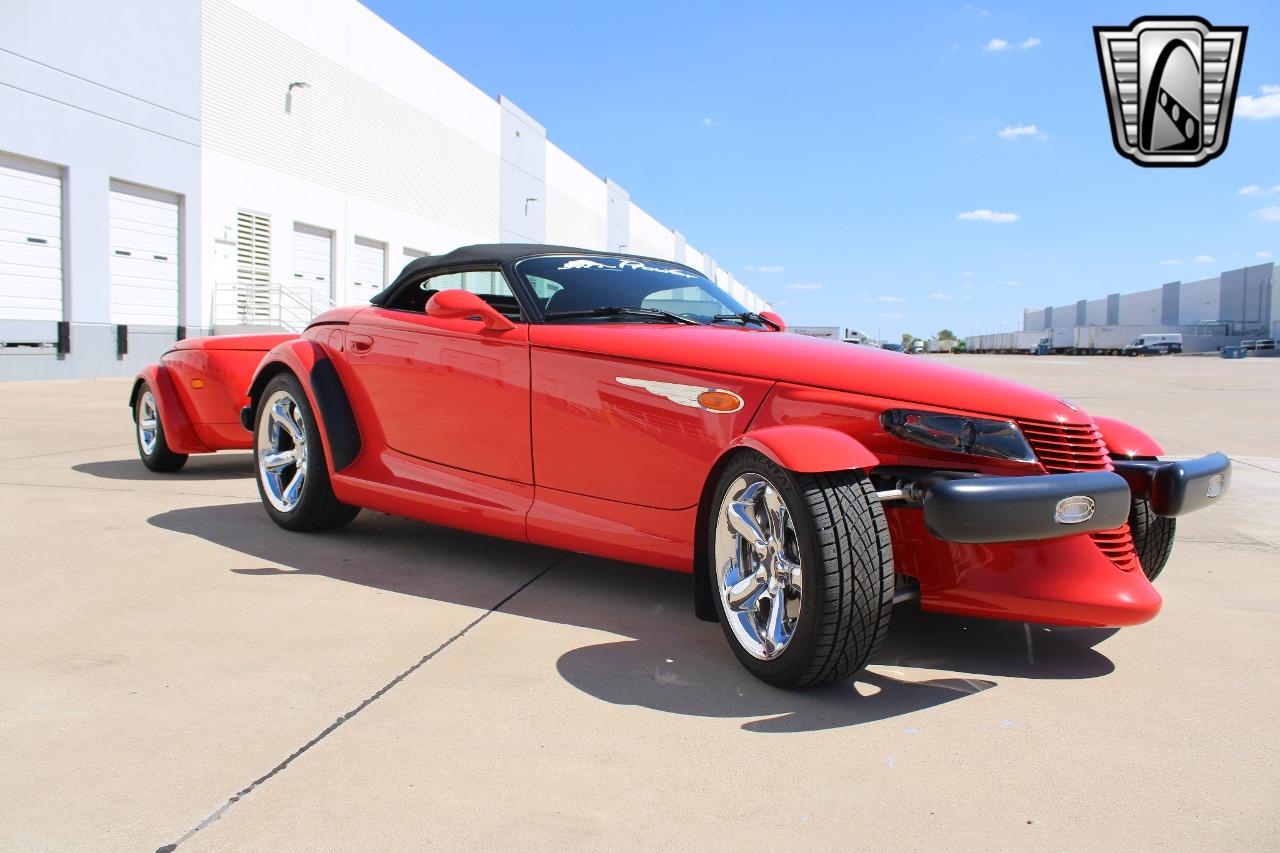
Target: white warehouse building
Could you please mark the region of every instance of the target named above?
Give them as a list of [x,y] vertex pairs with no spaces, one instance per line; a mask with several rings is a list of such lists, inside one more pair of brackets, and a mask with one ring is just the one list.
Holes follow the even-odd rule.
[[618,183],[597,177],[550,141],[544,128],[507,99],[488,96],[354,0],[134,0],[128,4],[43,0],[6,0],[0,36],[0,273],[0,379],[128,375],[159,356],[176,338],[268,326],[296,329],[329,305],[362,303],[389,283],[408,260],[475,242],[544,242],[656,256],[693,265],[755,311],[769,306],[712,259],[634,203]]

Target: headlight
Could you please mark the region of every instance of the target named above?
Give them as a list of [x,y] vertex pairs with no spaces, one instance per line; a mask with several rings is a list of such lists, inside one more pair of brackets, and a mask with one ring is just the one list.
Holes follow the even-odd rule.
[[882,413],[880,420],[886,431],[899,438],[934,449],[1023,462],[1036,462],[1035,454],[1015,423],[1007,420],[994,420],[924,411],[890,410]]

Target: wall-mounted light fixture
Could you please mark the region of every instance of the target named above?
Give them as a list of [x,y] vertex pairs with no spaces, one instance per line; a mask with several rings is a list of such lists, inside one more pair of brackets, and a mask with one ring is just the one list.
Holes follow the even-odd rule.
[[295,81],[289,83],[286,91],[285,110],[286,113],[291,113],[294,88],[299,89],[310,88],[310,83],[303,81]]

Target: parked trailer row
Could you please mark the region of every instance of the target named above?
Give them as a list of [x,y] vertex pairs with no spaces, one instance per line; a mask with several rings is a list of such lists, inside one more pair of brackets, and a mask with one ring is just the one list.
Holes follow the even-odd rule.
[[1132,355],[1153,354],[1182,351],[1182,335],[1178,333],[1155,333],[1142,331],[1143,327],[1123,326],[1090,325],[1064,327],[1041,331],[1005,332],[966,337],[966,351],[976,353],[1016,353],[1090,355]]
[[977,353],[1015,353],[1028,354],[1037,352],[1047,333],[1021,331],[984,334],[965,338],[966,352]]

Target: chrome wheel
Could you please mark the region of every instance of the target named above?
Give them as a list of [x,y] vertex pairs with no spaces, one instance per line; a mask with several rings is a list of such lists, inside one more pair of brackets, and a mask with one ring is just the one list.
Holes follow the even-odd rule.
[[715,532],[714,557],[721,602],[733,634],[744,650],[760,660],[774,660],[785,651],[794,635],[802,613],[803,577],[798,540],[793,521],[780,492],[774,484],[759,474],[748,472],[736,478],[725,492],[719,508]]
[[265,401],[262,415],[259,419],[257,440],[259,477],[268,500],[275,509],[281,512],[288,512],[295,508],[301,498],[306,476],[307,456],[307,440],[304,418],[297,402],[287,391],[278,390]]
[[150,390],[145,390],[141,396],[136,417],[139,443],[145,456],[154,456],[157,447],[158,435],[158,415],[154,396]]

